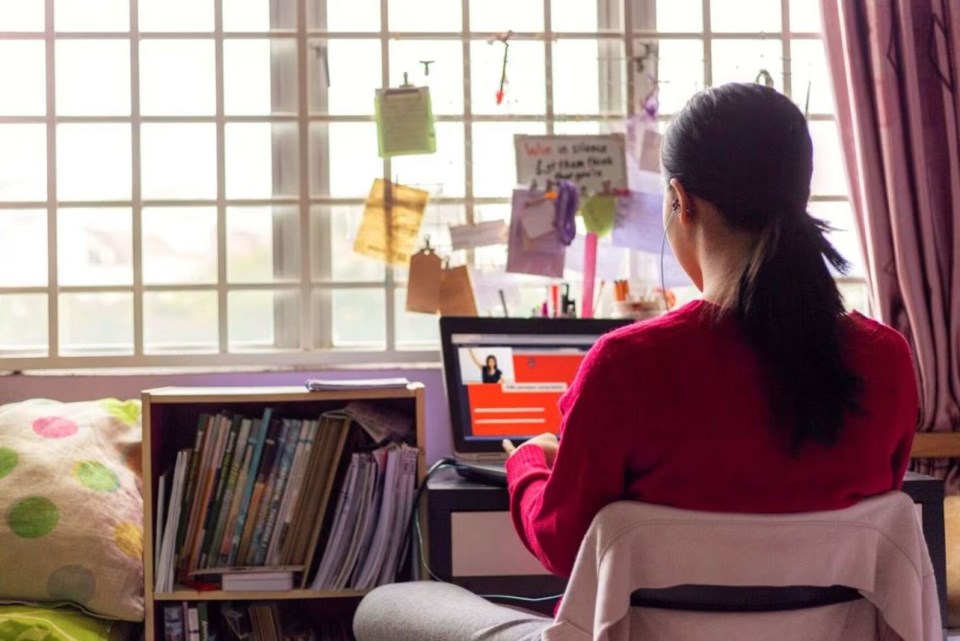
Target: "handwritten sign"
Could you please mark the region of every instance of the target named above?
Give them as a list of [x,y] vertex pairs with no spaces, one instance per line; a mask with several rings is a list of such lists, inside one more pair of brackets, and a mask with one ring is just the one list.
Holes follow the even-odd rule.
[[517,180],[522,185],[527,185],[533,180],[537,180],[541,186],[548,180],[568,179],[581,187],[598,192],[603,190],[605,182],[613,189],[627,189],[627,183],[625,140],[623,134],[589,135],[518,135],[514,137],[516,150]]

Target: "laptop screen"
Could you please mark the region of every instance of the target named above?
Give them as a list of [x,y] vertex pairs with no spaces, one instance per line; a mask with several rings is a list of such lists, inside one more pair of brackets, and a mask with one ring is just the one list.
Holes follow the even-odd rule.
[[450,406],[455,448],[458,453],[500,453],[503,438],[519,441],[546,432],[558,433],[560,426],[559,399],[573,382],[582,360],[599,336],[630,321],[558,319],[447,318],[441,318],[441,337],[448,402]]

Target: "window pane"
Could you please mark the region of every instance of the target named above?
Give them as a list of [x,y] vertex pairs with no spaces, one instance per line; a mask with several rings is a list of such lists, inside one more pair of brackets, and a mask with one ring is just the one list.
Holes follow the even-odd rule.
[[441,122],[435,124],[437,140],[437,151],[433,154],[399,156],[393,159],[392,168],[394,179],[403,184],[414,186],[427,191],[433,196],[461,197],[465,194],[464,159],[464,128],[462,123],[453,123]]
[[57,128],[57,182],[58,198],[65,201],[78,200],[128,200],[131,196],[131,129],[129,124],[59,124]]
[[848,276],[864,278],[866,273],[861,247],[859,243],[853,211],[849,202],[814,202],[809,204],[809,212],[813,216],[827,221],[836,231],[828,232],[827,237],[844,258],[850,263],[850,270]]
[[144,115],[212,115],[215,111],[215,85],[214,48],[213,40],[186,41],[164,40],[148,40],[140,43],[140,92],[141,110]]
[[128,40],[62,40],[56,42],[56,110],[58,115],[129,115],[131,102],[130,85],[130,45]]
[[774,81],[775,88],[780,91],[784,91],[782,59],[782,44],[776,40],[714,40],[712,44],[713,87],[729,82],[752,82],[756,80],[760,70],[764,69],[770,73]]
[[551,0],[551,27],[554,32],[593,32],[598,31],[598,10],[594,3],[588,2],[571,2],[567,0]]
[[703,28],[703,5],[702,0],[656,0],[656,30],[666,32],[701,32]]
[[[501,270],[505,267],[507,253],[504,245],[493,245],[474,249],[474,265],[482,270],[487,269],[491,271]],[[475,207],[475,221],[480,222],[502,220],[509,226],[511,215],[511,205],[507,204],[488,204]]]
[[869,291],[865,281],[846,281],[837,283],[844,301],[844,305],[847,311],[856,311],[866,316],[872,316],[869,299]]
[[60,284],[67,286],[95,286],[128,285],[133,282],[132,239],[132,213],[128,208],[78,209],[68,208],[58,210],[57,227],[58,276]]
[[473,128],[473,181],[474,195],[482,197],[509,197],[517,183],[514,141],[514,134],[542,134],[546,132],[545,124],[538,122],[506,122],[502,123],[474,123]]
[[214,21],[213,0],[139,0],[138,22],[140,31],[151,32],[208,32],[214,29]]
[[[382,87],[381,70],[381,52],[379,40],[315,40],[310,42],[309,66],[311,111],[316,113],[370,115],[374,114],[374,98],[376,88]],[[328,83],[326,76],[328,69],[330,75]],[[324,55],[327,61],[325,66]]]
[[45,44],[41,41],[19,41],[12,40],[0,42],[0,87],[4,87],[0,94],[0,115],[15,115],[22,116],[46,114],[46,103],[45,80],[46,76],[45,59]]
[[299,190],[299,160],[298,129],[296,123],[229,123],[225,127],[226,194],[228,198],[242,198],[261,199],[287,195],[296,195]]
[[453,0],[389,0],[389,26],[391,31],[413,31],[417,32],[438,31],[461,31],[461,3]]
[[545,75],[543,43],[528,41],[510,42],[504,98],[501,105],[496,104],[496,94],[500,85],[504,48],[500,42],[473,41],[471,48],[472,112],[480,114],[545,114]]
[[[429,40],[395,40],[390,42],[390,85],[395,87],[403,84],[403,73],[408,73],[409,82],[417,85],[430,87],[432,111],[436,114],[463,114],[463,63],[462,46],[459,41]],[[423,59],[433,61],[429,68],[429,76],[424,75]]]
[[[296,41],[285,39],[241,39],[243,40],[224,40],[224,110],[227,115],[266,115],[282,113],[295,113],[297,109],[297,82]],[[284,64],[274,64],[280,60]]]
[[659,84],[658,91],[660,114],[673,114],[680,110],[693,95],[704,87],[704,55],[703,42],[699,40],[660,40],[658,46],[659,54],[657,59]]
[[0,355],[9,356],[48,356],[48,303],[46,294],[0,294]]
[[355,282],[368,281],[382,281],[385,277],[385,268],[384,263],[353,252],[354,241],[362,219],[363,206],[319,206],[313,208],[311,219],[312,228],[311,233],[315,249],[312,253],[313,275],[314,279],[321,279],[324,271],[324,264],[329,264],[330,277],[326,280]]
[[45,124],[0,124],[0,201],[42,201],[46,199],[46,139]]
[[295,279],[299,276],[300,242],[297,207],[231,207],[227,209],[227,277],[229,283],[247,283],[270,282]]
[[397,348],[413,348],[436,347],[439,343],[439,315],[433,314],[406,312],[406,307],[407,288],[396,288],[394,292],[396,315],[396,322],[395,327]]
[[789,13],[790,29],[793,32],[813,32],[818,33],[822,31],[821,20],[820,3],[807,0],[790,0],[790,9]]
[[710,0],[711,8],[711,27],[713,31],[722,32],[761,32],[772,33],[780,32],[782,28],[781,15],[781,2],[777,0]]
[[372,123],[312,123],[311,128],[311,193],[316,195],[346,198],[366,197],[369,193],[373,179],[382,176],[383,164],[377,153],[376,125]]
[[[307,6],[309,27],[312,29],[334,31],[380,31],[380,0],[350,0],[337,2],[309,2]],[[391,14],[391,28],[396,31],[398,26],[392,23],[393,18]],[[326,8],[326,14],[320,13],[322,8]]]
[[85,31],[89,32],[102,31],[129,31],[129,0],[56,0],[54,14],[56,31]]
[[805,108],[809,91],[809,114],[834,114],[834,97],[832,85],[828,71],[823,42],[819,40],[791,40],[791,65],[792,99],[803,110]]
[[145,284],[207,284],[216,282],[218,269],[217,252],[217,220],[216,209],[211,207],[159,208],[148,207],[142,210],[143,278]]
[[836,123],[831,121],[814,121],[808,123],[813,145],[814,159],[814,167],[811,186],[811,195],[847,195],[848,189],[845,168]]
[[296,291],[258,291],[232,291],[228,293],[229,348],[231,352],[259,350],[292,349],[299,347],[299,297]]
[[337,289],[332,292],[333,345],[337,347],[365,347],[384,348],[386,341],[385,291],[381,290],[355,289]]
[[60,352],[64,355],[133,353],[133,296],[129,293],[66,293],[59,296],[59,330]]
[[174,292],[144,292],[144,350],[148,353],[178,352],[191,351],[212,352],[218,349],[218,327],[217,294],[212,291],[178,291]]
[[2,25],[2,31],[15,32],[29,31],[40,32],[44,31],[45,12],[44,7],[44,0],[0,0],[0,25]]
[[47,286],[47,211],[40,209],[35,210],[0,210],[0,228],[4,231],[0,235],[0,287],[35,286]]
[[[544,30],[543,0],[470,0],[470,29],[474,32],[487,32],[496,33],[506,31],[505,24],[505,16],[509,16],[509,28],[515,31],[524,32],[540,32]],[[581,0],[581,4],[596,4]]]
[[559,40],[553,44],[553,77],[554,111],[559,114],[575,114],[626,113],[624,52],[621,41],[585,40]]
[[296,5],[295,0],[229,0],[222,3],[223,19],[223,30],[229,32],[265,32],[275,29],[296,29]]
[[169,199],[214,198],[216,194],[216,133],[214,124],[145,124],[141,126],[142,184],[143,197],[147,199]]

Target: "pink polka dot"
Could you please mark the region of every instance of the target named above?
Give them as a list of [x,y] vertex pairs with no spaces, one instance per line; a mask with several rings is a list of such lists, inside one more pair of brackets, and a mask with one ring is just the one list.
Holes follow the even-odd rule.
[[78,431],[77,424],[66,418],[55,416],[37,418],[33,423],[33,429],[36,434],[45,438],[62,438],[71,436]]

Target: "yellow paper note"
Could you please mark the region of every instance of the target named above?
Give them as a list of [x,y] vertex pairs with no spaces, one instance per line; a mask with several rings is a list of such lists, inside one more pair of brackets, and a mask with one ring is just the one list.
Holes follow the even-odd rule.
[[400,155],[421,154],[431,154],[436,152],[436,141],[430,93],[428,87],[394,89],[378,89],[376,94],[375,111],[378,128],[379,155],[383,158]]
[[395,265],[407,265],[415,250],[425,207],[428,200],[428,192],[387,181],[379,178],[375,180],[365,205],[363,218],[354,243],[354,251],[359,254]]

